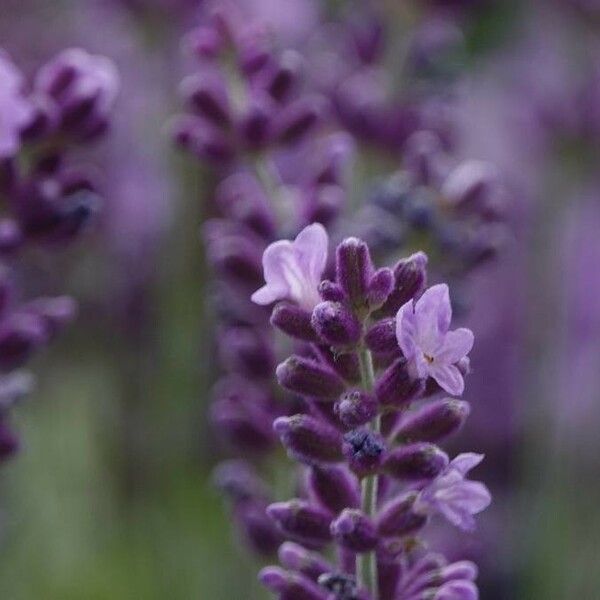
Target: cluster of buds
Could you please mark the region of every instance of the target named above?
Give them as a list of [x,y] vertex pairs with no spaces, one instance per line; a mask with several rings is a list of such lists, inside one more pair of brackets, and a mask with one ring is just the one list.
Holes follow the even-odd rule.
[[31,388],[31,377],[21,370],[35,352],[53,339],[76,315],[75,300],[65,296],[41,297],[27,301],[21,298],[18,273],[22,263],[20,250],[29,244],[43,245],[48,249],[69,242],[77,236],[98,206],[98,196],[88,170],[66,163],[68,151],[97,139],[106,131],[118,84],[115,67],[106,59],[89,55],[80,49],[69,49],[41,67],[29,84],[4,52],[0,51],[0,176],[0,199],[3,203],[4,214],[0,222],[0,408],[0,460],[12,455],[18,447],[18,440],[8,425],[9,409]]
[[356,219],[359,227],[361,221],[366,224],[361,227],[363,236],[378,254],[387,252],[398,245],[418,240],[429,248],[430,254],[444,259],[437,261],[448,276],[465,273],[495,257],[508,238],[506,219],[508,191],[497,168],[493,164],[476,160],[466,160],[453,164],[439,137],[430,131],[420,131],[410,137],[405,145],[404,169],[394,174],[374,190],[364,211],[368,216],[362,214]]
[[[336,248],[335,279],[322,279],[327,266],[329,239],[321,224],[311,224],[292,241],[277,241],[266,248],[263,258],[265,285],[252,295],[253,302],[273,307],[271,323],[297,343],[297,351],[275,369],[278,383],[299,401],[299,413],[277,418],[272,426],[291,458],[302,465],[301,495],[293,500],[272,503],[265,509],[286,542],[278,549],[282,567],[265,567],[259,578],[281,599],[331,600],[338,599],[402,600],[406,599],[465,600],[477,598],[474,566],[468,562],[449,565],[425,549],[426,527],[433,516],[440,515],[462,530],[473,530],[474,516],[490,503],[490,494],[483,484],[465,479],[468,472],[483,460],[481,455],[466,453],[452,459],[436,444],[461,428],[469,413],[469,404],[457,398],[462,394],[474,337],[470,329],[450,329],[452,313],[447,285],[426,286],[426,256],[420,252],[389,268],[374,268],[367,244],[355,238],[347,238]],[[334,544],[338,548],[339,564],[332,565],[317,553]]]
[[301,83],[302,60],[299,54],[290,50],[279,53],[272,47],[266,27],[247,21],[235,5],[219,2],[205,24],[188,34],[184,45],[199,62],[198,71],[182,81],[181,90],[188,112],[173,123],[174,136],[178,144],[201,159],[219,163],[229,163],[241,154],[296,144],[316,125],[324,108],[323,98],[313,94],[303,93]]

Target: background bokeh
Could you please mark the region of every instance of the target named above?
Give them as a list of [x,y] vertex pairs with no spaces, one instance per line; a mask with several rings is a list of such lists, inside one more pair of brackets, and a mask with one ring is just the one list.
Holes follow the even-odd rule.
[[[181,108],[176,87],[189,68],[180,51],[181,37],[197,23],[197,3],[190,0],[3,0],[0,7],[0,43],[27,74],[61,48],[76,46],[111,57],[120,69],[121,87],[111,131],[92,151],[102,173],[104,204],[101,220],[72,248],[31,273],[81,300],[80,317],[49,351],[35,358],[36,389],[13,416],[25,447],[0,472],[0,597],[15,600],[169,598],[256,599],[268,597],[255,581],[258,565],[233,533],[229,517],[209,475],[224,449],[208,420],[208,391],[215,378],[214,310],[210,302],[208,271],[198,235],[215,173],[175,152],[165,124]],[[460,130],[458,155],[489,160],[498,165],[510,187],[510,238],[494,260],[469,276],[465,293],[470,309],[466,320],[477,336],[467,394],[474,413],[458,445],[488,454],[479,476],[494,493],[494,505],[482,518],[479,533],[463,540],[467,551],[486,545],[480,557],[484,585],[482,598],[531,599],[599,598],[600,518],[600,436],[600,233],[600,8],[593,1],[480,1],[466,7],[463,75],[452,111]],[[319,24],[348,8],[344,2],[239,0],[251,14],[264,19],[292,46],[300,47]]]

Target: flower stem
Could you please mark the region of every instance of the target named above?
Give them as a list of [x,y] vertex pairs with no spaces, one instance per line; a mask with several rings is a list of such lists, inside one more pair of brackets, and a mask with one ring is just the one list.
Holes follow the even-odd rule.
[[[357,558],[357,580],[359,585],[365,587],[373,600],[378,600],[378,579],[376,553],[374,551],[367,553],[359,554]],[[375,516],[377,509],[378,483],[378,476],[377,474],[363,478],[362,489],[361,507],[364,513],[371,518]],[[366,391],[371,392],[374,386],[374,373],[372,357],[370,351],[363,347],[359,352],[362,388]],[[371,427],[376,433],[380,433],[380,419],[378,415],[371,423]]]

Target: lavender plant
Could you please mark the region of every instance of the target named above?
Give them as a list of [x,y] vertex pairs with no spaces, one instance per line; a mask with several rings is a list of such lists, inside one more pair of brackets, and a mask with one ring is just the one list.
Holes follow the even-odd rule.
[[0,222],[0,394],[0,456],[4,460],[18,449],[18,439],[8,425],[9,408],[31,388],[31,376],[21,370],[36,351],[47,345],[75,316],[77,303],[69,296],[25,298],[22,270],[27,263],[26,250],[33,247],[43,248],[43,252],[54,252],[77,238],[99,206],[99,198],[90,168],[77,165],[67,156],[102,136],[107,128],[118,85],[116,70],[112,62],[79,49],[70,49],[61,53],[40,68],[31,82],[27,81],[5,52],[0,50],[0,194],[3,212]]
[[[473,530],[475,515],[489,505],[490,494],[482,483],[466,480],[467,473],[481,461],[482,455],[463,453],[451,460],[436,444],[459,429],[469,414],[469,404],[456,398],[463,393],[473,335],[467,328],[450,330],[452,313],[447,285],[441,284],[426,288],[426,255],[418,254],[400,262],[393,268],[374,268],[367,245],[356,238],[346,238],[336,249],[335,280],[321,280],[327,262],[328,236],[322,225],[314,224],[304,229],[293,242],[281,241],[269,245],[263,258],[266,285],[252,295],[256,303],[274,306],[271,322],[291,337],[305,343],[276,369],[278,384],[304,401],[304,412],[275,419],[274,427],[290,457],[302,464],[305,477],[301,497],[269,505],[267,512],[288,542],[280,549],[280,559],[286,570],[269,566],[260,573],[261,581],[281,598],[332,599],[476,598],[475,567],[469,563],[448,564],[429,552],[423,540],[429,519],[438,513],[460,529]],[[333,564],[308,550],[322,550],[331,545],[338,547],[338,561]],[[325,359],[331,349],[335,360]]]

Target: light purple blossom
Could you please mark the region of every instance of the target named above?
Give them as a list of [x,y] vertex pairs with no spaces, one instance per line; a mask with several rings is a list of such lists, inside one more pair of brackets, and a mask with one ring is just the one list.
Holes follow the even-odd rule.
[[479,594],[476,586],[472,581],[460,580],[447,582],[438,589],[433,597],[433,600],[479,600]]
[[491,503],[491,496],[489,491],[483,483],[475,481],[465,480],[466,474],[481,462],[485,456],[480,454],[470,453],[464,453],[457,456],[439,476],[421,492],[415,504],[415,510],[424,514],[439,513],[445,517],[449,522],[465,531],[472,531],[475,527],[474,515],[484,510]]
[[266,284],[252,295],[253,302],[263,305],[268,305],[278,300],[291,300],[296,302],[302,307],[310,311],[321,301],[318,291],[318,287],[327,261],[328,243],[328,234],[322,225],[317,222],[303,229],[298,235],[293,242],[286,240],[280,240],[269,245],[263,253],[263,267]]
[[443,284],[430,287],[416,303],[413,299],[406,303],[399,309],[396,319],[396,334],[399,345],[415,376],[422,379],[431,376],[447,393],[457,396],[464,392],[464,379],[456,364],[468,354],[472,348],[474,340],[472,331],[463,327],[449,332],[452,315],[448,286]]
[[22,92],[23,84],[23,79],[21,74],[8,58],[4,52],[0,49],[0,159],[11,157],[18,151],[20,140],[20,132],[32,118],[33,108],[29,101],[25,98]]

